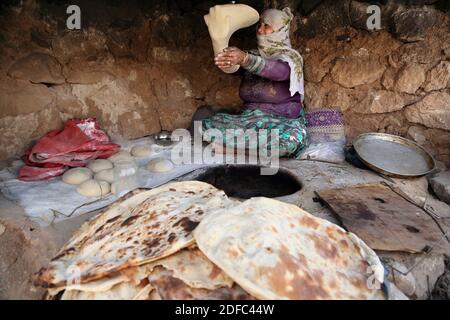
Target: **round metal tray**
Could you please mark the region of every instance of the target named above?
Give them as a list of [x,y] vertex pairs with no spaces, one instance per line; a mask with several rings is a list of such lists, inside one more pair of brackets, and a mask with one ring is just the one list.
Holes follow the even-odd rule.
[[399,136],[382,133],[366,133],[358,136],[353,143],[358,158],[366,165],[373,170],[389,176],[398,177],[416,177],[425,175],[433,171],[435,167],[435,162],[433,157],[419,145],[412,141]]

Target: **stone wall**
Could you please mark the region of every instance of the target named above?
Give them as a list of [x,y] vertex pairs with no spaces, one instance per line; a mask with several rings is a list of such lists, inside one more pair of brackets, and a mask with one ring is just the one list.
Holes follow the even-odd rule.
[[[193,113],[202,105],[220,105],[232,109],[239,108],[239,76],[223,74],[213,64],[210,40],[202,17],[215,2],[170,0],[152,1],[70,1],[81,6],[82,14],[82,31],[70,31],[65,27],[67,0],[27,1],[2,1],[0,18],[0,160],[22,154],[27,147],[49,130],[61,128],[65,120],[75,117],[97,117],[101,125],[109,134],[135,138],[157,132],[187,126]],[[334,107],[344,111],[349,139],[362,132],[375,131],[394,133],[409,137],[424,145],[440,160],[450,165],[450,28],[448,8],[439,1],[424,1],[428,5],[383,1],[383,30],[375,32],[364,31],[367,3],[354,1],[243,1],[260,10],[265,6],[291,6],[297,15],[293,31],[293,42],[305,58],[306,108]],[[236,33],[231,43],[247,50],[255,46],[254,27]]]
[[[234,109],[241,103],[238,94],[239,77],[225,74],[214,66],[212,48],[203,16],[214,3],[202,1],[105,1],[69,1],[80,5],[82,15],[82,31],[71,31],[66,28],[66,9],[69,2],[27,0],[1,4],[0,37],[0,160],[20,154],[37,139],[50,130],[61,128],[65,120],[75,117],[96,117],[102,126],[109,134],[135,138],[158,132],[162,129],[171,130],[180,127],[187,127],[194,112],[200,105],[219,104]],[[238,32],[233,41],[254,48],[253,29]],[[260,9],[263,4],[249,3]]]
[[[367,3],[354,1],[331,2],[326,1],[317,6],[312,13],[307,16],[299,15],[296,36],[296,46],[300,48],[305,60],[306,102],[309,110],[326,106],[340,109],[344,114],[349,141],[362,132],[375,131],[402,135],[412,139],[422,145],[439,160],[450,166],[450,21],[449,2],[446,7],[441,1],[415,1],[416,5],[398,1],[386,1],[382,7],[382,30],[374,32],[366,31]],[[423,5],[424,2],[434,2],[434,5]],[[335,20],[331,19],[331,12],[335,13]],[[336,8],[330,12],[331,7]]]

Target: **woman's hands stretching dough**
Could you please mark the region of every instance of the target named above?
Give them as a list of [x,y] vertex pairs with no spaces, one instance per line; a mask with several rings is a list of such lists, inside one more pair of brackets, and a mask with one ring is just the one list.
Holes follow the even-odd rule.
[[223,50],[223,52],[217,54],[214,59],[216,65],[221,69],[226,69],[236,65],[245,65],[248,59],[248,54],[245,52],[236,47],[228,47]]

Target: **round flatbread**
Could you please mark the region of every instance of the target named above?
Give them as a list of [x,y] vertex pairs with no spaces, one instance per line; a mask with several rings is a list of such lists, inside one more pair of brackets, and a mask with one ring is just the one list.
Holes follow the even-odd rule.
[[173,272],[173,276],[179,279],[192,288],[199,288],[213,290],[222,287],[230,287],[233,285],[234,281],[224,273],[221,269],[216,266],[198,249],[183,249],[175,254],[160,260],[153,262],[153,266],[161,266],[170,271]]
[[[235,292],[232,288],[235,282],[204,256],[202,252],[197,248],[190,249],[186,248],[165,258],[143,265],[129,268],[119,271],[117,275],[113,277],[108,277],[86,283],[74,284],[56,289],[48,289],[49,296],[58,296],[60,292],[64,291],[61,295],[61,300],[76,300],[85,299],[89,300],[108,299],[153,299],[162,298],[157,294],[149,295],[150,291],[143,290],[149,282],[145,280],[151,277],[154,281],[158,280],[159,288],[165,295],[173,297],[175,290],[181,286],[188,292],[194,295],[207,294],[211,291],[220,289],[215,293],[216,297],[219,292]],[[164,281],[166,275],[170,275],[170,281]],[[164,275],[158,272],[162,267],[165,271]],[[175,282],[177,286],[171,286]]]
[[[371,277],[375,276],[370,272],[379,268],[381,263],[375,253],[367,247],[355,242],[350,234],[338,226],[326,220],[315,217],[296,206],[267,198],[252,198],[239,205],[223,210],[219,210],[206,216],[194,232],[195,239],[200,250],[214,263],[253,296],[260,299],[384,299],[382,290],[369,289]],[[370,269],[367,257],[370,255],[374,268]]]
[[43,268],[37,275],[36,284],[46,287],[59,287],[66,286],[72,283],[85,283],[102,278],[115,272],[134,266],[145,264],[168,256],[194,243],[192,232],[198,224],[204,215],[217,209],[224,208],[235,204],[223,192],[206,183],[194,181],[186,181],[167,184],[161,187],[124,196],[107,209],[83,225],[80,229],[53,260],[47,268]]
[[160,298],[164,300],[254,300],[254,298],[242,289],[239,285],[235,284],[230,287],[221,287],[213,289],[194,288],[185,283],[185,282],[174,276],[174,272],[170,271],[163,267],[156,267],[148,278]]
[[108,290],[104,291],[94,292],[75,290],[65,290],[61,297],[61,300],[147,300],[149,293],[154,289],[149,283],[148,279],[144,279],[137,285],[131,282],[122,282],[115,285]]

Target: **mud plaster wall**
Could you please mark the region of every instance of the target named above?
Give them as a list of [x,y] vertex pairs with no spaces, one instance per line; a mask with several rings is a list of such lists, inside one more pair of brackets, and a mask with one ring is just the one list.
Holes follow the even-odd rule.
[[[2,1],[0,18],[0,160],[19,155],[37,139],[50,130],[61,128],[65,120],[75,117],[96,117],[109,134],[135,138],[157,132],[188,126],[193,112],[202,105],[217,105],[236,110],[241,104],[238,94],[240,77],[222,73],[213,65],[211,43],[202,17],[216,1],[70,1],[82,8],[82,31],[69,31],[65,26],[67,1]],[[374,32],[365,31],[366,8],[369,3],[356,1],[282,1],[256,0],[244,1],[260,11],[265,7],[282,7],[288,5],[297,13],[292,38],[294,46],[301,52],[305,59],[306,106],[309,110],[325,107],[337,108],[344,112],[348,139],[366,131],[380,131],[408,136],[426,147],[440,160],[450,166],[450,21],[447,1],[379,1],[382,11],[382,30]],[[236,33],[231,44],[247,49],[255,47],[254,27]]]

